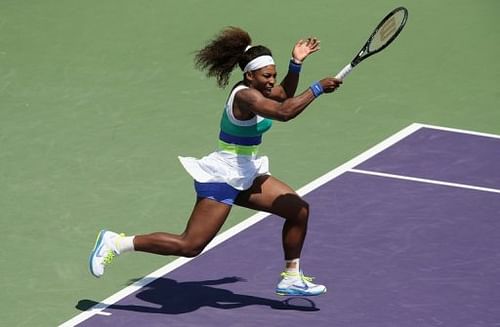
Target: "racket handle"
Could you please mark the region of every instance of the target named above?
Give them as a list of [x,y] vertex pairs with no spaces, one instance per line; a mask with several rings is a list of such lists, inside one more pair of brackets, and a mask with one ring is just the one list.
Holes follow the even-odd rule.
[[344,67],[335,77],[336,78],[342,80],[352,71],[353,67],[350,63]]

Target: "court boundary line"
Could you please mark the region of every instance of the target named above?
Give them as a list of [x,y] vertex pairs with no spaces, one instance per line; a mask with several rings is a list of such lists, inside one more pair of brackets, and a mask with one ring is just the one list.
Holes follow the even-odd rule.
[[[349,171],[358,165],[393,145],[406,137],[423,128],[427,128],[488,137],[500,138],[499,135],[456,129],[419,123],[412,123],[358,155],[307,184],[296,191],[300,195],[302,196],[314,190],[332,180],[340,175]],[[60,324],[59,327],[71,327],[83,322],[96,315],[107,315],[104,310],[115,303],[139,290],[159,278],[197,258],[186,258],[180,257],[160,268],[145,276],[139,280],[115,293],[87,310]],[[214,238],[199,256],[212,249],[218,245],[250,227],[271,215],[271,214],[263,212],[259,212],[221,233]]]
[[422,128],[428,128],[438,130],[446,131],[463,134],[478,136],[490,138],[500,139],[500,135],[491,133],[480,132],[462,129],[445,127],[435,125],[419,123],[415,123],[417,124]]
[[500,189],[497,189],[466,184],[457,183],[423,178],[408,176],[373,171],[358,169],[351,169],[347,171],[358,174],[395,179],[436,185],[458,188],[479,191],[492,193],[496,193],[500,194]]

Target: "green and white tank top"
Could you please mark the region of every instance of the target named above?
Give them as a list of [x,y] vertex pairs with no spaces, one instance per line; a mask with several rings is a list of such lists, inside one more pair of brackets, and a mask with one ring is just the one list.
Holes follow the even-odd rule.
[[220,129],[218,146],[219,150],[240,155],[257,155],[258,147],[262,140],[262,134],[269,130],[272,125],[272,121],[273,120],[256,115],[252,118],[248,120],[238,120],[233,113],[233,106],[234,98],[237,92],[247,88],[245,85],[237,85],[232,91],[225,105],[220,124]]
[[233,89],[225,105],[220,125],[220,130],[218,144],[218,150],[211,153],[199,159],[191,157],[187,157],[179,156],[179,160],[188,173],[197,181],[201,183],[226,183],[239,190],[246,190],[252,185],[256,177],[269,174],[269,161],[267,156],[257,156],[258,147],[262,140],[262,134],[268,130],[272,124],[272,120],[257,116],[251,119],[242,121],[235,118],[233,114],[232,109],[235,94],[247,86],[241,85]]

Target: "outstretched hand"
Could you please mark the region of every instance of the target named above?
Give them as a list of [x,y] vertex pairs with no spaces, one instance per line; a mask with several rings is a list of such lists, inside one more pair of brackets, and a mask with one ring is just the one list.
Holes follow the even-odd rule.
[[294,47],[292,52],[292,56],[296,61],[301,62],[305,60],[309,55],[315,52],[320,50],[320,41],[315,37],[310,37],[305,40],[302,39],[297,42]]
[[333,92],[343,83],[342,80],[338,79],[334,77],[328,77],[319,81],[323,89],[324,93],[329,93]]

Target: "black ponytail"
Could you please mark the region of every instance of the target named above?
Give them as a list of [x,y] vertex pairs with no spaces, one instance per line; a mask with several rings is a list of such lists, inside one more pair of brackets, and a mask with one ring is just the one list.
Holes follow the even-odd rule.
[[271,55],[271,51],[267,48],[263,46],[252,46],[247,51],[247,47],[251,45],[252,40],[249,34],[240,28],[231,26],[224,29],[202,49],[196,52],[195,57],[195,67],[202,71],[206,71],[207,77],[215,77],[217,81],[217,85],[222,88],[227,87],[231,73],[237,64],[243,70],[247,63],[259,56],[266,55]]

